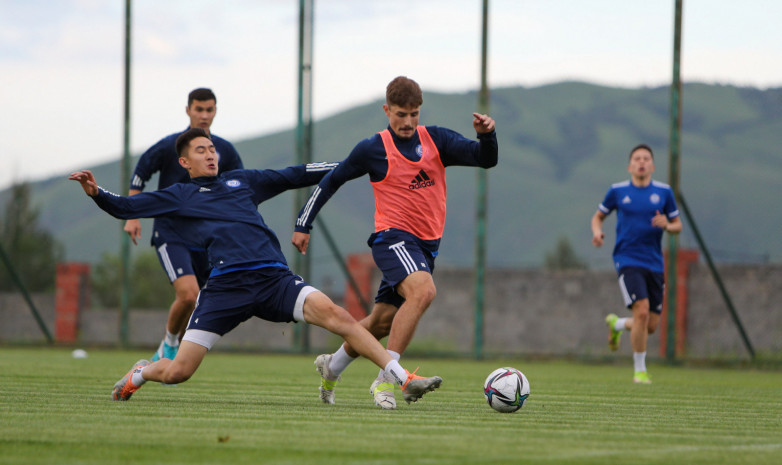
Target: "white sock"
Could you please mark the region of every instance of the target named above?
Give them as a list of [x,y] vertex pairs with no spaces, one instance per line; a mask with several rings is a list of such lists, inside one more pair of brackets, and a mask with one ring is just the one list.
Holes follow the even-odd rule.
[[636,372],[646,372],[646,366],[645,362],[646,352],[639,352],[641,353],[634,352],[633,355],[634,364],[634,368]]
[[[391,355],[394,360],[399,361],[401,358],[401,354],[398,353],[390,350],[386,351]],[[378,374],[378,378],[385,376],[385,370],[381,369]]]
[[140,386],[144,384],[146,381],[143,377],[141,373],[145,367],[133,373],[131,377],[131,383],[136,386]]
[[626,329],[625,324],[628,319],[629,318],[618,318],[615,323],[614,328],[614,330],[618,331],[622,331]]
[[402,386],[407,380],[408,376],[406,372],[402,367],[397,360],[391,360],[385,367],[385,373],[395,380],[398,385]]
[[340,346],[338,350],[333,354],[331,360],[329,364],[329,369],[334,375],[338,376],[346,369],[349,364],[353,362],[357,358],[352,357],[345,351],[344,346]]
[[174,334],[166,330],[165,343],[172,347],[176,347],[179,345],[179,341],[178,334]]

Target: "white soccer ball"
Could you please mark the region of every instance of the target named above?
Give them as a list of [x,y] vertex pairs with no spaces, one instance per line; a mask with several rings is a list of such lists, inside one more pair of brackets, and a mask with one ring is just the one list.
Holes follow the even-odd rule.
[[521,409],[530,394],[530,385],[525,375],[520,371],[511,367],[504,367],[494,370],[486,379],[484,385],[484,395],[489,405],[496,411],[506,413],[511,413]]

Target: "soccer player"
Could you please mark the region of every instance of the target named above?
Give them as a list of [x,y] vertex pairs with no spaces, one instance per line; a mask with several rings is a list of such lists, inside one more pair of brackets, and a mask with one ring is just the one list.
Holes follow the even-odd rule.
[[[494,120],[487,115],[472,113],[472,121],[478,140],[470,140],[452,130],[440,127],[419,125],[420,109],[423,102],[422,91],[416,82],[401,75],[388,84],[383,109],[388,119],[388,128],[358,143],[345,160],[319,183],[298,216],[292,242],[301,253],[306,252],[314,219],[327,200],[347,181],[366,175],[374,188],[375,206],[375,228],[368,241],[375,262],[383,275],[373,309],[361,322],[378,340],[388,336],[387,350],[397,361],[408,346],[420,319],[435,297],[436,289],[432,276],[446,217],[446,183],[445,168],[449,166],[467,166],[490,168],[497,164],[498,148]],[[333,404],[335,400],[334,388],[341,374],[359,354],[349,341],[332,354],[324,354],[317,357],[315,364],[322,377],[320,395],[323,402]],[[381,370],[369,390],[376,404],[385,409],[396,409],[393,379],[386,370]],[[409,403],[412,399],[405,393],[404,398]]]
[[605,318],[609,329],[609,346],[611,350],[617,350],[623,329],[629,329],[634,361],[634,383],[651,384],[646,367],[646,350],[648,335],[655,332],[660,320],[664,291],[664,264],[661,246],[661,239],[664,231],[673,234],[681,233],[682,225],[672,189],[668,185],[651,179],[655,168],[652,149],[648,145],[640,144],[630,151],[628,170],[631,176],[629,180],[612,185],[591,220],[592,242],[595,247],[602,247],[604,238],[603,221],[612,211],[617,210],[616,242],[613,252],[613,261],[618,274],[618,281],[625,305],[632,311],[632,316],[620,318],[614,314],[610,314]]
[[257,208],[260,203],[286,190],[316,184],[335,164],[320,163],[294,166],[279,170],[239,170],[224,172],[218,178],[218,156],[214,145],[203,128],[190,128],[177,138],[176,145],[180,163],[189,173],[192,182],[175,184],[162,190],[122,198],[99,188],[93,174],[88,171],[73,172],[68,179],[78,181],[99,207],[118,218],[177,216],[181,236],[206,249],[213,268],[200,295],[175,359],[162,358],[152,363],[142,359],[113,387],[113,400],[126,400],[148,380],[172,384],[182,383],[191,377],[215,342],[242,322],[254,316],[273,322],[302,321],[323,327],[345,339],[360,353],[393,375],[395,380],[409,396],[417,398],[438,387],[443,380],[439,377],[424,378],[408,372],[384,350],[381,344],[344,309],[289,270],[276,235],[265,223]]
[[[175,357],[180,340],[195,305],[197,294],[209,275],[209,265],[205,250],[185,246],[186,242],[178,234],[179,226],[175,218],[159,217],[154,220],[151,243],[156,249],[161,266],[175,289],[175,300],[170,306],[164,337],[151,360]],[[179,163],[175,145],[176,139],[183,131],[164,137],[140,156],[134,171],[128,195],[133,196],[143,191],[146,183],[154,173],[159,172],[158,189],[164,189],[176,183],[189,181],[188,173]],[[207,88],[199,88],[189,92],[186,113],[190,120],[190,128],[200,127],[210,134],[218,155],[218,167],[220,172],[244,168],[239,154],[230,142],[209,132],[217,110],[215,93]],[[141,225],[139,219],[128,219],[124,228],[135,245],[141,234]]]

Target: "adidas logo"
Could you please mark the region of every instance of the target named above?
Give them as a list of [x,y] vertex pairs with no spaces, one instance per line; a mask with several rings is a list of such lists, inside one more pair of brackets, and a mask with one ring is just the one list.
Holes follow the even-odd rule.
[[424,170],[420,170],[417,176],[413,179],[408,187],[411,190],[423,188],[435,185],[435,181],[429,178],[429,177]]

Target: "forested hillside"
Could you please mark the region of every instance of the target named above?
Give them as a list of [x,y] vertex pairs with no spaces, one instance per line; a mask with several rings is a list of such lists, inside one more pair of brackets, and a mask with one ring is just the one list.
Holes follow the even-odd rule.
[[[560,238],[565,237],[591,268],[610,268],[610,247],[594,251],[590,241],[589,219],[611,183],[626,179],[628,149],[642,141],[654,147],[658,180],[668,182],[669,88],[611,88],[582,83],[560,83],[534,88],[505,88],[492,90],[490,112],[496,121],[500,148],[500,164],[489,172],[488,264],[494,267],[539,267]],[[716,261],[782,261],[782,242],[778,238],[782,220],[782,210],[775,205],[782,168],[782,89],[763,90],[700,84],[684,85],[681,160],[681,185],[683,194]],[[121,231],[119,222],[102,213],[64,173],[58,177],[34,183],[34,201],[40,209],[42,222],[65,246],[66,259],[95,262],[104,251],[117,252]],[[438,266],[469,266],[473,259],[475,169],[454,167],[448,169],[449,205],[448,218]],[[343,253],[368,251],[365,241],[372,228],[373,199],[367,178],[347,183],[324,209],[322,217]],[[379,100],[314,123],[314,161],[340,161],[359,140],[385,128],[386,120]],[[477,107],[477,93],[438,94],[425,91],[421,123],[449,127],[473,138],[470,115]],[[242,141],[234,141],[248,168],[283,167],[294,163],[292,130]],[[289,241],[296,210],[292,193],[286,193],[261,206],[261,212],[278,234],[284,247]],[[333,266],[330,253],[316,227],[313,233],[313,267],[316,274]],[[92,168],[102,185],[119,192],[119,156],[116,161]],[[697,247],[688,230],[682,236],[681,247]],[[148,247],[150,223],[146,223],[142,247]],[[614,222],[606,221],[611,245]],[[8,190],[0,192],[0,201],[6,202]],[[294,249],[284,249],[290,260]]]

